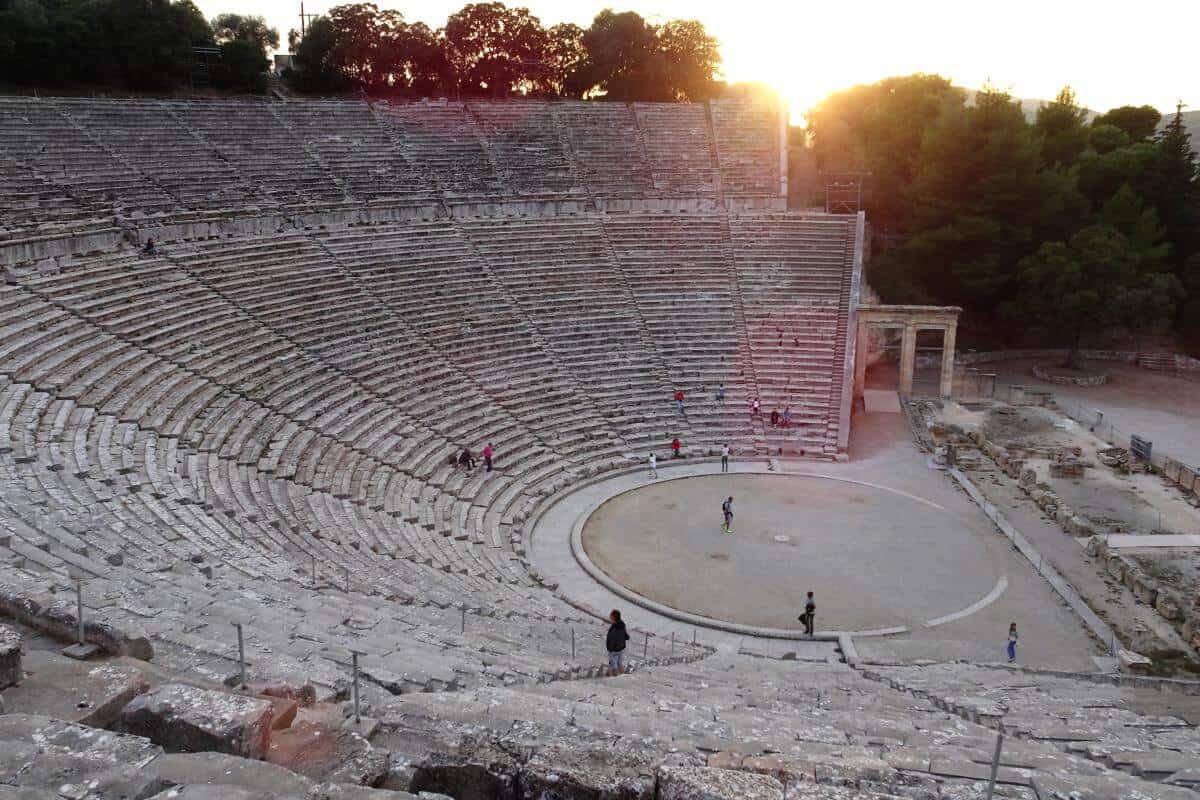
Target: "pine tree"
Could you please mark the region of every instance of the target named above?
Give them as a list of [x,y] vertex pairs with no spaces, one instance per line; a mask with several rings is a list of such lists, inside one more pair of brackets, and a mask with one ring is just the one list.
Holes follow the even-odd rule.
[[1181,266],[1190,255],[1200,251],[1200,162],[1191,147],[1190,134],[1183,124],[1182,115],[1183,104],[1179,103],[1171,119],[1157,138],[1159,158],[1155,184],[1154,201],[1159,217],[1167,231],[1167,239],[1171,243],[1176,264]]

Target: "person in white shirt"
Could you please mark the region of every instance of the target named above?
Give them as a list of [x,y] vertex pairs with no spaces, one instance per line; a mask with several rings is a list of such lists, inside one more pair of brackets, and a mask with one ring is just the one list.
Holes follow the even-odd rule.
[[658,479],[657,464],[657,459],[655,454],[651,453],[648,460],[649,478],[654,479]]
[[729,470],[729,462],[730,448],[728,443],[723,445],[721,455],[721,461],[722,473],[727,473]]

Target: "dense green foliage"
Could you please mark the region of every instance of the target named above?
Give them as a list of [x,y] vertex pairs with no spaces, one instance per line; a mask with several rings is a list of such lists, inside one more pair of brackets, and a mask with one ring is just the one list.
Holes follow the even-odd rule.
[[993,330],[1022,330],[1026,328],[1074,347],[1101,332],[1138,330],[1174,324],[1179,333],[1200,338],[1200,165],[1178,111],[1156,135],[1161,115],[1149,106],[1123,106],[1089,120],[1069,88],[1027,120],[1018,102],[996,89],[981,90],[972,100],[938,76],[911,75],[835,93],[810,113],[808,131],[819,168],[827,172],[866,172],[865,204],[876,233],[876,255],[869,267],[870,280],[886,301],[963,305],[969,315],[968,324],[984,322]]
[[434,32],[422,23],[408,23],[400,13],[364,3],[337,6],[315,21],[295,44],[298,71],[291,77],[297,88],[308,91],[359,89],[374,94],[484,96],[503,97],[515,95],[584,97],[599,94],[615,99],[698,100],[715,93],[714,76],[720,62],[717,43],[698,21],[673,20],[656,27],[633,12],[601,11],[586,31],[570,23],[546,27],[529,10],[492,3],[470,3],[449,17],[444,28]]
[[162,91],[189,84],[193,69],[193,47],[218,45],[222,57],[213,63],[213,81],[226,88],[245,91],[261,88],[261,75],[267,67],[265,55],[267,48],[278,44],[278,34],[265,27],[261,18],[224,15],[210,25],[190,0],[0,0],[0,80],[16,84],[44,87],[87,85],[142,91]]

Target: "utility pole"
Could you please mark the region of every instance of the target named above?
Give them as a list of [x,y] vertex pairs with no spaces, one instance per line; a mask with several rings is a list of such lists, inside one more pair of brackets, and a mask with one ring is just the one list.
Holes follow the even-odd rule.
[[304,38],[306,31],[306,23],[308,19],[318,17],[318,14],[306,14],[305,12],[303,0],[301,0],[300,7],[300,18],[301,26],[300,30],[302,39]]

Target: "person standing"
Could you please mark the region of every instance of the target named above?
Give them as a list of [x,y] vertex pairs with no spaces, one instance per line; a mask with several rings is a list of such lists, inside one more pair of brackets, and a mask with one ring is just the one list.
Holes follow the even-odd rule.
[[730,447],[728,443],[727,443],[722,446],[721,463],[722,473],[727,473],[729,470],[729,463]]
[[723,383],[724,382],[720,383],[716,392],[716,397],[715,399],[719,402],[723,402],[725,399],[725,388]]
[[814,636],[815,620],[815,605],[814,594],[811,590],[806,593],[805,606],[805,612],[798,618],[804,625],[806,635],[810,637]]
[[657,462],[656,455],[650,452],[648,460],[648,471],[650,479],[658,479]]
[[734,515],[733,508],[733,497],[731,496],[722,504],[723,520],[724,518],[723,529],[724,533],[729,534],[733,533],[731,527]]
[[626,627],[618,610],[614,609],[610,613],[609,619],[610,625],[606,638],[606,648],[608,652],[608,675],[613,676],[621,674],[624,670],[623,656],[627,643],[630,639]]
[[782,417],[782,426],[785,428],[789,428],[791,423],[792,418],[792,414],[789,407],[785,407]]
[[778,409],[773,409],[770,415],[770,423],[772,427],[776,427],[778,424],[780,416]]
[[759,415],[761,406],[759,398],[755,397],[751,402],[751,416],[752,418]]
[[676,436],[671,443],[672,455],[673,460],[681,458],[681,440]]
[[684,394],[681,389],[677,389],[674,395],[675,402],[676,402],[678,411],[682,414],[684,411]]
[[1007,658],[1010,663],[1014,662],[1016,658],[1018,642],[1018,637],[1017,626],[1015,621],[1010,623],[1008,634],[1007,647]]
[[492,443],[488,442],[482,450],[482,454],[485,462],[487,472],[491,472],[493,468],[493,456],[494,452]]

